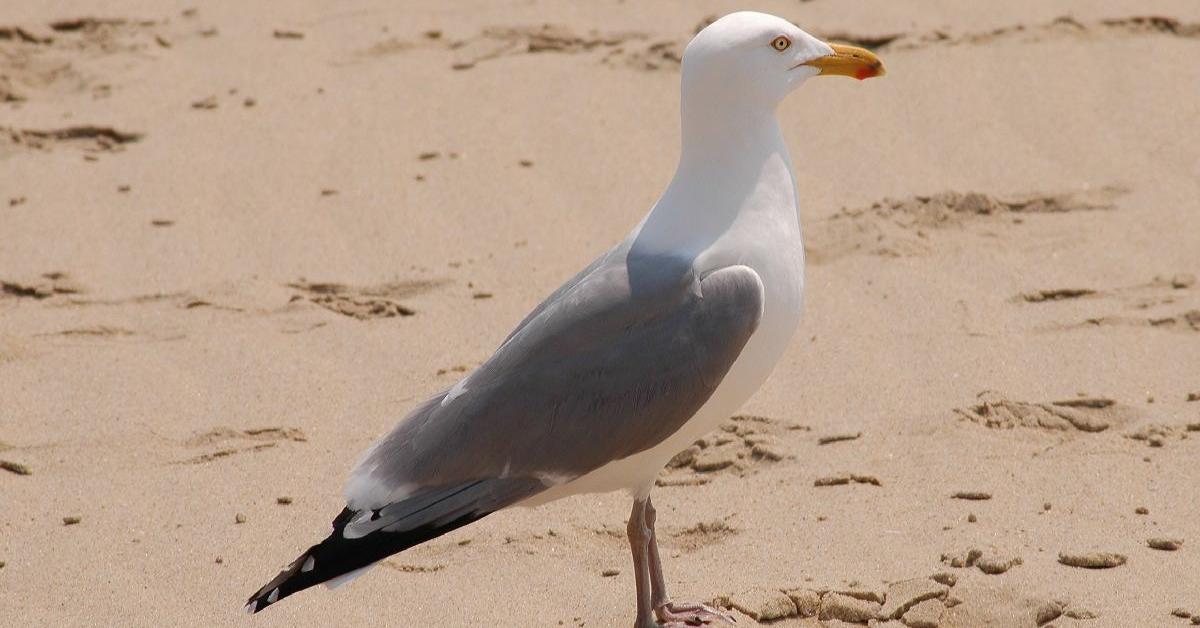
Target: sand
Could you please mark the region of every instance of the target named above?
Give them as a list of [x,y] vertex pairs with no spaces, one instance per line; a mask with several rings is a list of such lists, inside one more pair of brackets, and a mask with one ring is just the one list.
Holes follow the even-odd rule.
[[[730,2],[442,3],[44,2],[6,3],[0,30],[0,481],[0,626],[630,626],[634,588],[623,531],[630,501],[620,494],[575,497],[534,510],[506,512],[397,556],[345,589],[307,591],[248,621],[242,601],[327,529],[357,454],[414,404],[477,366],[540,298],[629,230],[669,180],[678,152],[678,54],[698,24],[740,6]],[[669,582],[678,599],[727,601],[746,626],[757,613],[777,627],[839,625],[886,607],[895,626],[1184,626],[1172,609],[1200,612],[1200,465],[1200,124],[1200,8],[1192,1],[942,3],[762,0],[755,7],[791,18],[812,32],[876,47],[890,73],[880,81],[813,80],[779,110],[795,161],[810,259],[804,324],[772,379],[735,420],[665,473],[655,496]],[[1109,570],[1068,567],[1058,556],[1125,555]],[[1180,540],[1177,551],[1153,550],[1147,539]]]

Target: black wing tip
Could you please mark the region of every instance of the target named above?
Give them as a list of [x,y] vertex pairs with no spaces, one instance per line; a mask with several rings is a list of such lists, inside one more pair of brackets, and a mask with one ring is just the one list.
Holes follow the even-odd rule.
[[333,530],[328,538],[317,545],[311,547],[297,558],[274,578],[249,597],[243,609],[249,614],[255,614],[283,599],[293,594],[336,577],[342,573],[331,570],[316,570],[316,557],[322,548],[336,542],[345,526],[354,515],[354,511],[345,508],[333,521]]
[[[332,533],[320,543],[311,547],[268,583],[249,598],[245,607],[247,613],[254,614],[295,593],[373,564],[389,556],[425,542],[478,520],[505,506],[536,492],[545,485],[539,480],[522,479],[518,480],[496,480],[504,483],[506,490],[496,495],[491,482],[477,481],[444,489],[439,499],[410,513],[409,517],[419,516],[410,527],[400,530],[377,530],[360,537],[346,538],[342,532],[358,512],[346,507],[334,520]],[[475,487],[482,487],[480,496],[487,499],[486,505],[480,504],[475,496],[467,504],[454,502],[454,498]]]
[[[280,593],[261,595],[257,594],[248,601],[244,607],[247,614],[253,615],[258,613],[286,597],[296,591],[293,591],[286,594]],[[272,589],[272,593],[278,590]]]
[[252,595],[247,601],[244,610],[249,614],[255,614],[270,606],[300,589],[296,589],[285,592],[282,588],[287,582],[281,583],[277,586],[272,586],[276,582],[272,582]]
[[250,596],[244,608],[248,614],[255,614],[292,594],[320,583],[325,580],[336,576],[336,574],[322,577],[313,574],[312,566],[314,562],[313,553],[314,547],[303,554],[268,583]]
[[[245,613],[254,615],[275,603],[266,599],[267,596],[257,593],[248,600],[244,607]],[[276,598],[276,601],[281,598]]]

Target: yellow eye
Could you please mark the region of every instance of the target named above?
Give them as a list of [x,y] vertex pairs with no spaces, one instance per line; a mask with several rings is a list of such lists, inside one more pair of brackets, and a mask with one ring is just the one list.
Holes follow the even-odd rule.
[[779,51],[783,51],[790,47],[791,43],[790,39],[785,36],[781,35],[772,40],[771,45],[775,50]]

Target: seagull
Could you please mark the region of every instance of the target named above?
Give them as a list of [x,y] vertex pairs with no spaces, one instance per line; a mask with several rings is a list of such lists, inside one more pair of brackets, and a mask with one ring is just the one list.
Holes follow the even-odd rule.
[[655,534],[656,513],[650,495],[659,471],[674,456],[739,409],[767,379],[799,324],[802,308],[804,257],[794,169],[774,111],[784,98],[811,77],[833,75],[862,79],[884,75],[882,61],[864,48],[823,42],[782,18],[752,11],[724,15],[693,37],[682,58],[682,148],[677,170],[663,194],[629,236],[562,285],[522,320],[487,361],[456,384],[421,403],[365,452],[345,485],[346,506],[332,522],[333,531],[250,597],[245,610],[254,614],[295,593],[321,583],[336,588],[387,557],[514,506],[533,506],[578,494],[627,490],[634,501],[627,527],[636,586],[636,628],[676,628],[732,622],[730,614],[705,605],[671,601]]

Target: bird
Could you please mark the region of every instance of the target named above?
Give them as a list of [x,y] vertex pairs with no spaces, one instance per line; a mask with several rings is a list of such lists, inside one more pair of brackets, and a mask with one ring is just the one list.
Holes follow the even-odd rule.
[[531,507],[580,493],[627,491],[633,502],[627,526],[635,584],[635,628],[668,628],[729,623],[733,618],[720,608],[671,600],[655,535],[656,511],[650,496],[656,477],[669,460],[739,409],[767,379],[799,325],[803,304],[804,256],[796,177],[775,111],[785,97],[814,76],[849,76],[860,80],[886,74],[881,60],[867,49],[822,41],[781,17],[755,12],[734,12],[714,21],[691,39],[681,61],[681,150],[677,169],[662,195],[630,234],[535,306],[478,369],[415,407],[364,453],[346,481],[346,507],[333,519],[330,536],[308,549],[248,599],[245,609],[254,614],[316,583],[336,587],[356,578],[380,560],[511,507]]

